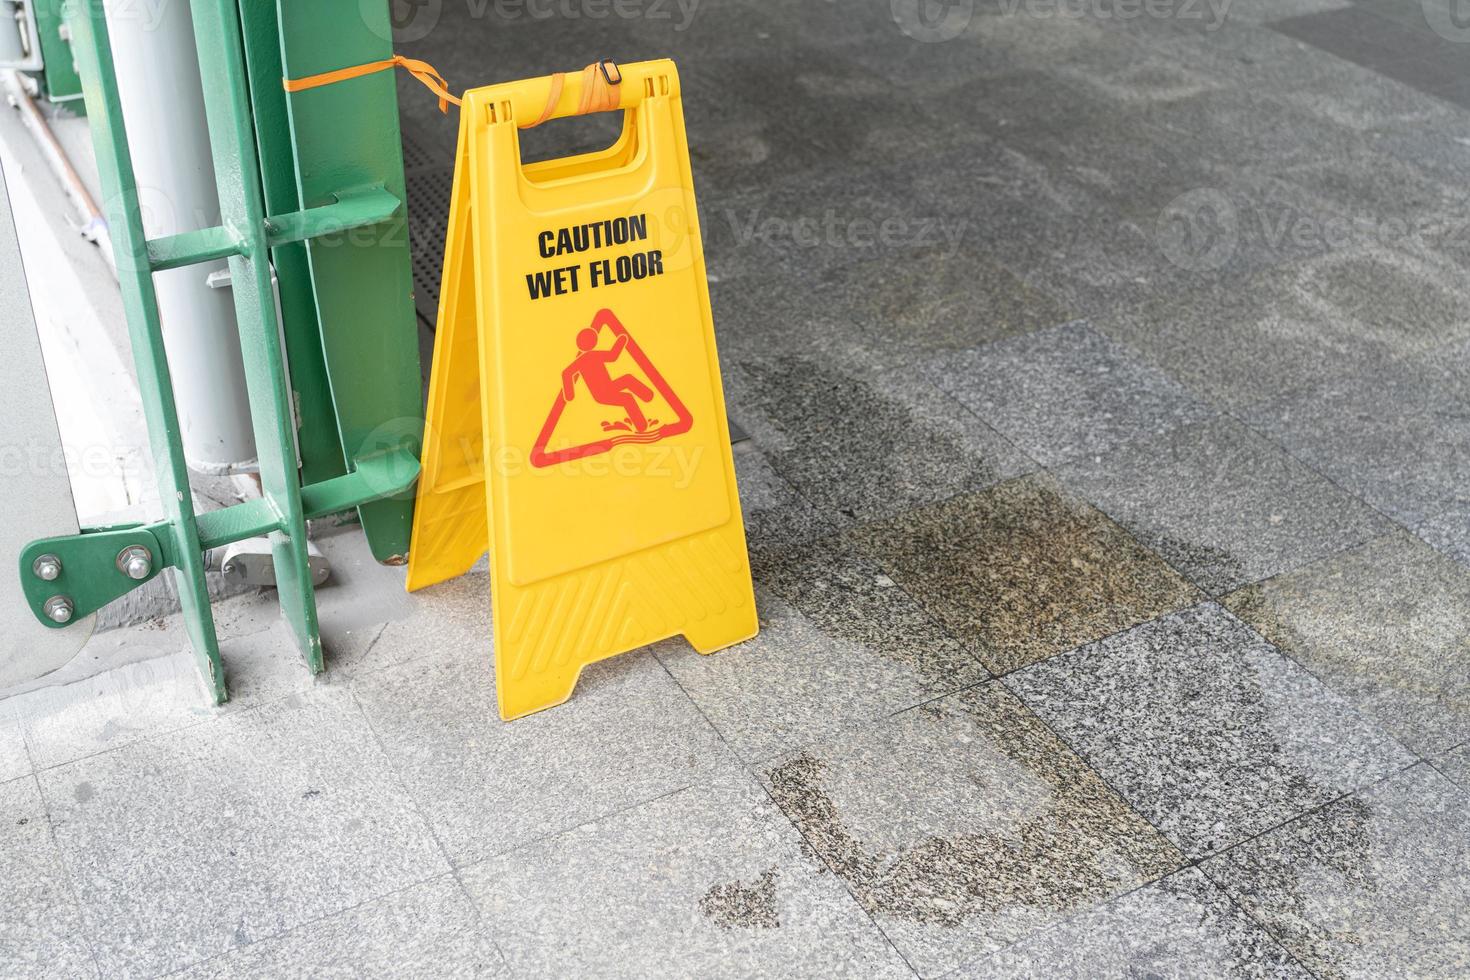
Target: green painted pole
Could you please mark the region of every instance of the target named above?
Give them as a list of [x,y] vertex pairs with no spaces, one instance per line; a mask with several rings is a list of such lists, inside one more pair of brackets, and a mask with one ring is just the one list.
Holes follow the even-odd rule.
[[227,699],[225,680],[217,643],[181,435],[153,285],[152,272],[113,65],[111,49],[102,0],[87,0],[76,4],[70,21],[94,145],[98,148],[98,165],[125,312],[167,529],[161,544],[169,553],[164,558],[176,568],[175,581],[189,638],[210,696],[218,704]]
[[270,536],[279,602],[303,657],[313,674],[324,669],[314,593],[309,572],[306,527],[296,462],[291,398],[269,261],[270,249],[240,24],[235,0],[191,0],[195,35],[205,87],[205,103],[223,223],[241,236],[242,252],[229,260],[264,498],[280,523]]

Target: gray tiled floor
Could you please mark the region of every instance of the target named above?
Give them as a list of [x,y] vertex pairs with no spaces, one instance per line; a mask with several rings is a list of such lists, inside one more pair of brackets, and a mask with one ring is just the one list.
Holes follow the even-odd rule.
[[267,976],[389,978],[424,976],[448,978],[493,978],[509,975],[491,936],[481,928],[474,905],[455,878],[447,874],[392,893],[295,930],[234,949],[176,974],[187,980],[231,980],[235,978]]
[[1108,976],[1125,977],[1216,977],[1242,975],[1306,978],[1312,975],[1289,957],[1274,939],[1196,869],[1189,868],[1090,910],[960,970],[956,977],[1003,978]]
[[1099,452],[1206,417],[1209,410],[1188,396],[1180,387],[1080,321],[1026,335],[934,361],[929,369],[940,385],[1040,463],[1056,465],[1083,454]]
[[1470,740],[1470,582],[1470,571],[1402,531],[1231,594],[1223,601],[1253,627],[1355,704],[1361,712],[1425,757]]
[[818,855],[851,889],[873,919],[922,977],[937,976],[1079,910],[1178,868],[1184,857],[1140,817],[1008,691],[993,682],[908,711],[844,739],[806,749],[764,769],[766,787]]
[[1060,480],[1076,489],[1205,590],[1216,595],[1358,543],[1392,525],[1377,512],[1290,457],[1285,451],[1230,419],[1222,418],[1183,428],[1057,470]]
[[[490,667],[478,657],[432,658],[377,673],[353,683],[352,693],[403,782],[455,865],[471,864],[537,838],[667,794],[727,770],[735,763],[726,745],[652,655],[643,652],[590,667],[578,683],[577,696],[566,711],[547,711],[510,726],[499,721]],[[628,719],[643,718],[637,738],[629,738]]]
[[[957,38],[926,44],[918,0],[706,0],[593,17],[575,2],[540,20],[510,3],[397,4],[405,16],[439,19],[427,38],[394,46],[432,62],[461,87],[609,58],[674,57],[679,63],[728,404],[751,437],[735,454],[763,632],[744,646],[700,658],[677,638],[588,669],[569,703],[508,725],[496,720],[486,569],[408,596],[400,569],[377,566],[351,527],[323,538],[335,580],[319,594],[328,672],[311,679],[285,641],[271,596],[241,596],[218,605],[232,703],[204,708],[176,620],[96,637],[87,650],[111,668],[91,679],[0,699],[0,976],[940,976],[1458,976],[1470,972],[1470,687],[1470,238],[1470,83],[1444,80],[1470,50],[1432,32],[1451,0],[1236,0],[1231,4],[1147,4],[1127,18],[1098,5],[980,3]],[[404,76],[400,100],[422,160],[451,151],[456,123]],[[556,123],[523,134],[541,157],[607,138],[611,120]],[[443,223],[434,194],[412,193],[416,248]]]
[[744,776],[672,794],[647,805],[555,835],[476,866],[465,874],[466,886],[504,947],[510,967],[519,975],[546,977],[683,975],[712,976],[907,976],[909,971],[842,886],[801,847],[798,835],[753,783]]
[[[152,976],[282,931],[448,870],[443,854],[346,691],[322,689],[43,771],[39,779],[56,837],[104,973],[121,976]],[[140,875],[152,885],[138,888]]]
[[34,778],[24,777],[0,784],[0,880],[3,884],[5,903],[0,918],[0,975],[67,978],[96,975],[96,968],[62,857],[53,834],[45,803]]
[[1293,956],[1319,976],[1461,976],[1470,966],[1463,938],[1470,933],[1470,795],[1425,764],[1369,789],[1343,798],[1201,865],[1205,873],[1223,887],[1254,918],[1272,932]]
[[1206,602],[1008,676],[1004,682],[1076,749],[1107,781],[1193,858],[1211,854],[1409,765],[1415,758],[1313,677],[1216,604]]

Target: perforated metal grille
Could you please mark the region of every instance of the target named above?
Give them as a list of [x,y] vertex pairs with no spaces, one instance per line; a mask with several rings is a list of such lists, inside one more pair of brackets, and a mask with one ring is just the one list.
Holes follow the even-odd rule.
[[444,255],[443,251],[452,189],[452,158],[424,136],[405,125],[403,132],[403,149],[416,308],[421,319],[432,329],[435,325]]

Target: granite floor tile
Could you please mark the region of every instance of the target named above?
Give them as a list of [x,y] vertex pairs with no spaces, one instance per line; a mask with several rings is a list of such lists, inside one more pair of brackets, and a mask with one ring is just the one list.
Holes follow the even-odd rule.
[[1424,382],[1416,375],[1386,367],[1375,372],[1327,382],[1316,388],[1248,411],[1246,421],[1340,486],[1410,527],[1459,503],[1470,485],[1470,407]]
[[763,767],[768,792],[794,822],[818,857],[841,878],[911,965],[924,977],[937,976],[1179,867],[1183,856],[1132,810],[1022,704],[997,684],[986,684],[907,711],[887,721]]
[[[751,440],[735,447],[734,459],[749,552],[754,559],[769,552],[783,550],[799,542],[811,541],[831,533],[838,525],[822,515],[779,474]],[[844,527],[848,519],[838,517]]]
[[1335,802],[1202,864],[1201,868],[1318,977],[1458,977],[1470,970],[1470,794],[1425,764]]
[[452,875],[445,875],[318,921],[314,921],[286,933],[250,943],[175,975],[182,980],[227,980],[252,977],[332,977],[395,980],[406,977],[463,978],[501,977],[507,974],[501,956],[472,903]]
[[959,642],[871,559],[865,556],[847,537],[833,536],[807,544],[797,545],[759,557],[751,564],[757,585],[794,607],[817,629],[836,640],[856,643],[914,671],[931,694],[944,693],[989,677],[976,659],[974,645]]
[[[1355,247],[1324,255],[1283,245],[1278,266],[1180,288],[1161,288],[1097,317],[1098,330],[1127,345],[1210,404],[1239,411],[1280,401],[1287,393],[1306,391],[1328,381],[1376,371],[1465,328],[1456,297],[1438,283],[1445,275],[1422,261],[1411,262],[1380,247]],[[1252,224],[1298,220],[1313,228],[1323,219],[1294,205],[1246,196],[1226,203]],[[1379,304],[1369,304],[1362,295],[1364,283],[1392,296],[1416,296],[1402,307],[1419,311],[1423,320],[1380,316]]]
[[1197,601],[1200,594],[1164,562],[1096,509],[1057,487],[1048,476],[1029,476],[850,532],[851,539],[958,639],[976,644],[978,656],[992,673],[1002,674]]
[[1109,784],[1193,858],[1214,853],[1414,762],[1413,756],[1320,683],[1218,605],[1206,602],[1008,676],[1004,683],[1093,766]]
[[1082,494],[1207,592],[1217,595],[1359,543],[1394,526],[1387,519],[1300,464],[1281,449],[1232,420],[1223,417],[1135,443],[1099,457],[1081,459],[1056,472],[1059,480]]
[[29,776],[0,783],[0,975],[11,977],[96,977],[97,969],[59,851],[54,841],[45,805],[35,780]]
[[[661,661],[731,748],[746,762],[770,758],[789,746],[825,738],[850,727],[860,727],[936,696],[985,679],[989,675],[961,646],[930,621],[895,587],[872,586],[894,594],[895,633],[888,636],[873,623],[867,629],[829,628],[819,619],[814,621],[763,588],[758,594],[762,630],[753,640],[707,658],[694,652],[681,639],[666,641],[653,648]],[[856,567],[835,570],[850,577],[864,574]],[[828,588],[844,588],[839,581],[827,580]]]
[[31,762],[27,751],[22,717],[16,707],[16,699],[0,700],[0,784],[30,774],[32,770]]
[[466,869],[462,874],[515,975],[525,977],[605,976],[609,977],[912,976],[898,956],[837,880],[805,853],[795,832],[758,788],[745,776],[685,790],[549,837]]
[[557,708],[507,723],[499,720],[488,644],[467,655],[426,658],[357,679],[352,690],[403,780],[456,866],[479,861],[524,843],[700,782],[735,765],[732,755],[686,695],[649,652],[626,654],[585,669],[572,699]]
[[38,768],[45,769],[210,720],[222,712],[209,704],[200,680],[198,667],[190,651],[179,650],[167,656],[126,664],[74,684],[39,689],[12,699],[17,711],[21,714]]
[[1222,600],[1227,607],[1410,749],[1426,757],[1470,739],[1470,571],[1402,530],[1308,566],[1240,590]]
[[1308,979],[1312,975],[1292,959],[1279,944],[1195,868],[1187,868],[1039,933],[951,975],[957,978],[996,978],[1076,977],[1107,978],[1268,977]]
[[1206,418],[1211,413],[1178,385],[1084,323],[1073,322],[930,361],[928,377],[947,390],[1018,447],[1048,467],[1081,455],[1098,453],[1128,442]]
[[[1411,369],[1419,376],[1421,382],[1440,392],[1457,398],[1461,401],[1470,403],[1470,342],[1456,342],[1433,348],[1410,360]],[[1470,221],[1466,221],[1466,227],[1470,230]],[[1466,249],[1470,249],[1469,241]]]
[[824,514],[866,519],[898,513],[914,506],[983,487],[1033,468],[1034,464],[956,402],[900,373],[872,374],[862,366],[795,356],[742,360],[726,385],[731,408],[777,471]]
[[1435,766],[1446,776],[1466,789],[1470,789],[1470,743],[1466,743],[1439,756],[1433,761]]
[[111,976],[150,976],[177,969],[442,873],[449,867],[410,798],[404,793],[351,698],[343,691],[320,691],[243,712],[42,772],[40,778],[60,849],[70,872],[103,972]]
[[1437,550],[1470,568],[1470,505],[1457,505],[1417,525],[1414,530],[1419,537]]

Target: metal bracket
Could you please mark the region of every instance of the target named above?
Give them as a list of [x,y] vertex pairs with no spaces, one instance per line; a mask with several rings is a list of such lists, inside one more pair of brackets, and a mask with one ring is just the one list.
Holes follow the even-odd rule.
[[[147,526],[135,526],[87,532],[78,535],[41,539],[31,543],[20,553],[19,570],[24,594],[37,619],[50,628],[61,628],[94,612],[154,578],[165,565],[163,548],[158,537]],[[57,618],[50,610],[67,608],[66,618]],[[134,560],[145,555],[147,565],[141,565]],[[66,600],[70,605],[64,608],[57,600]],[[133,575],[141,568],[145,568],[141,576]],[[55,578],[45,578],[54,570]]]

